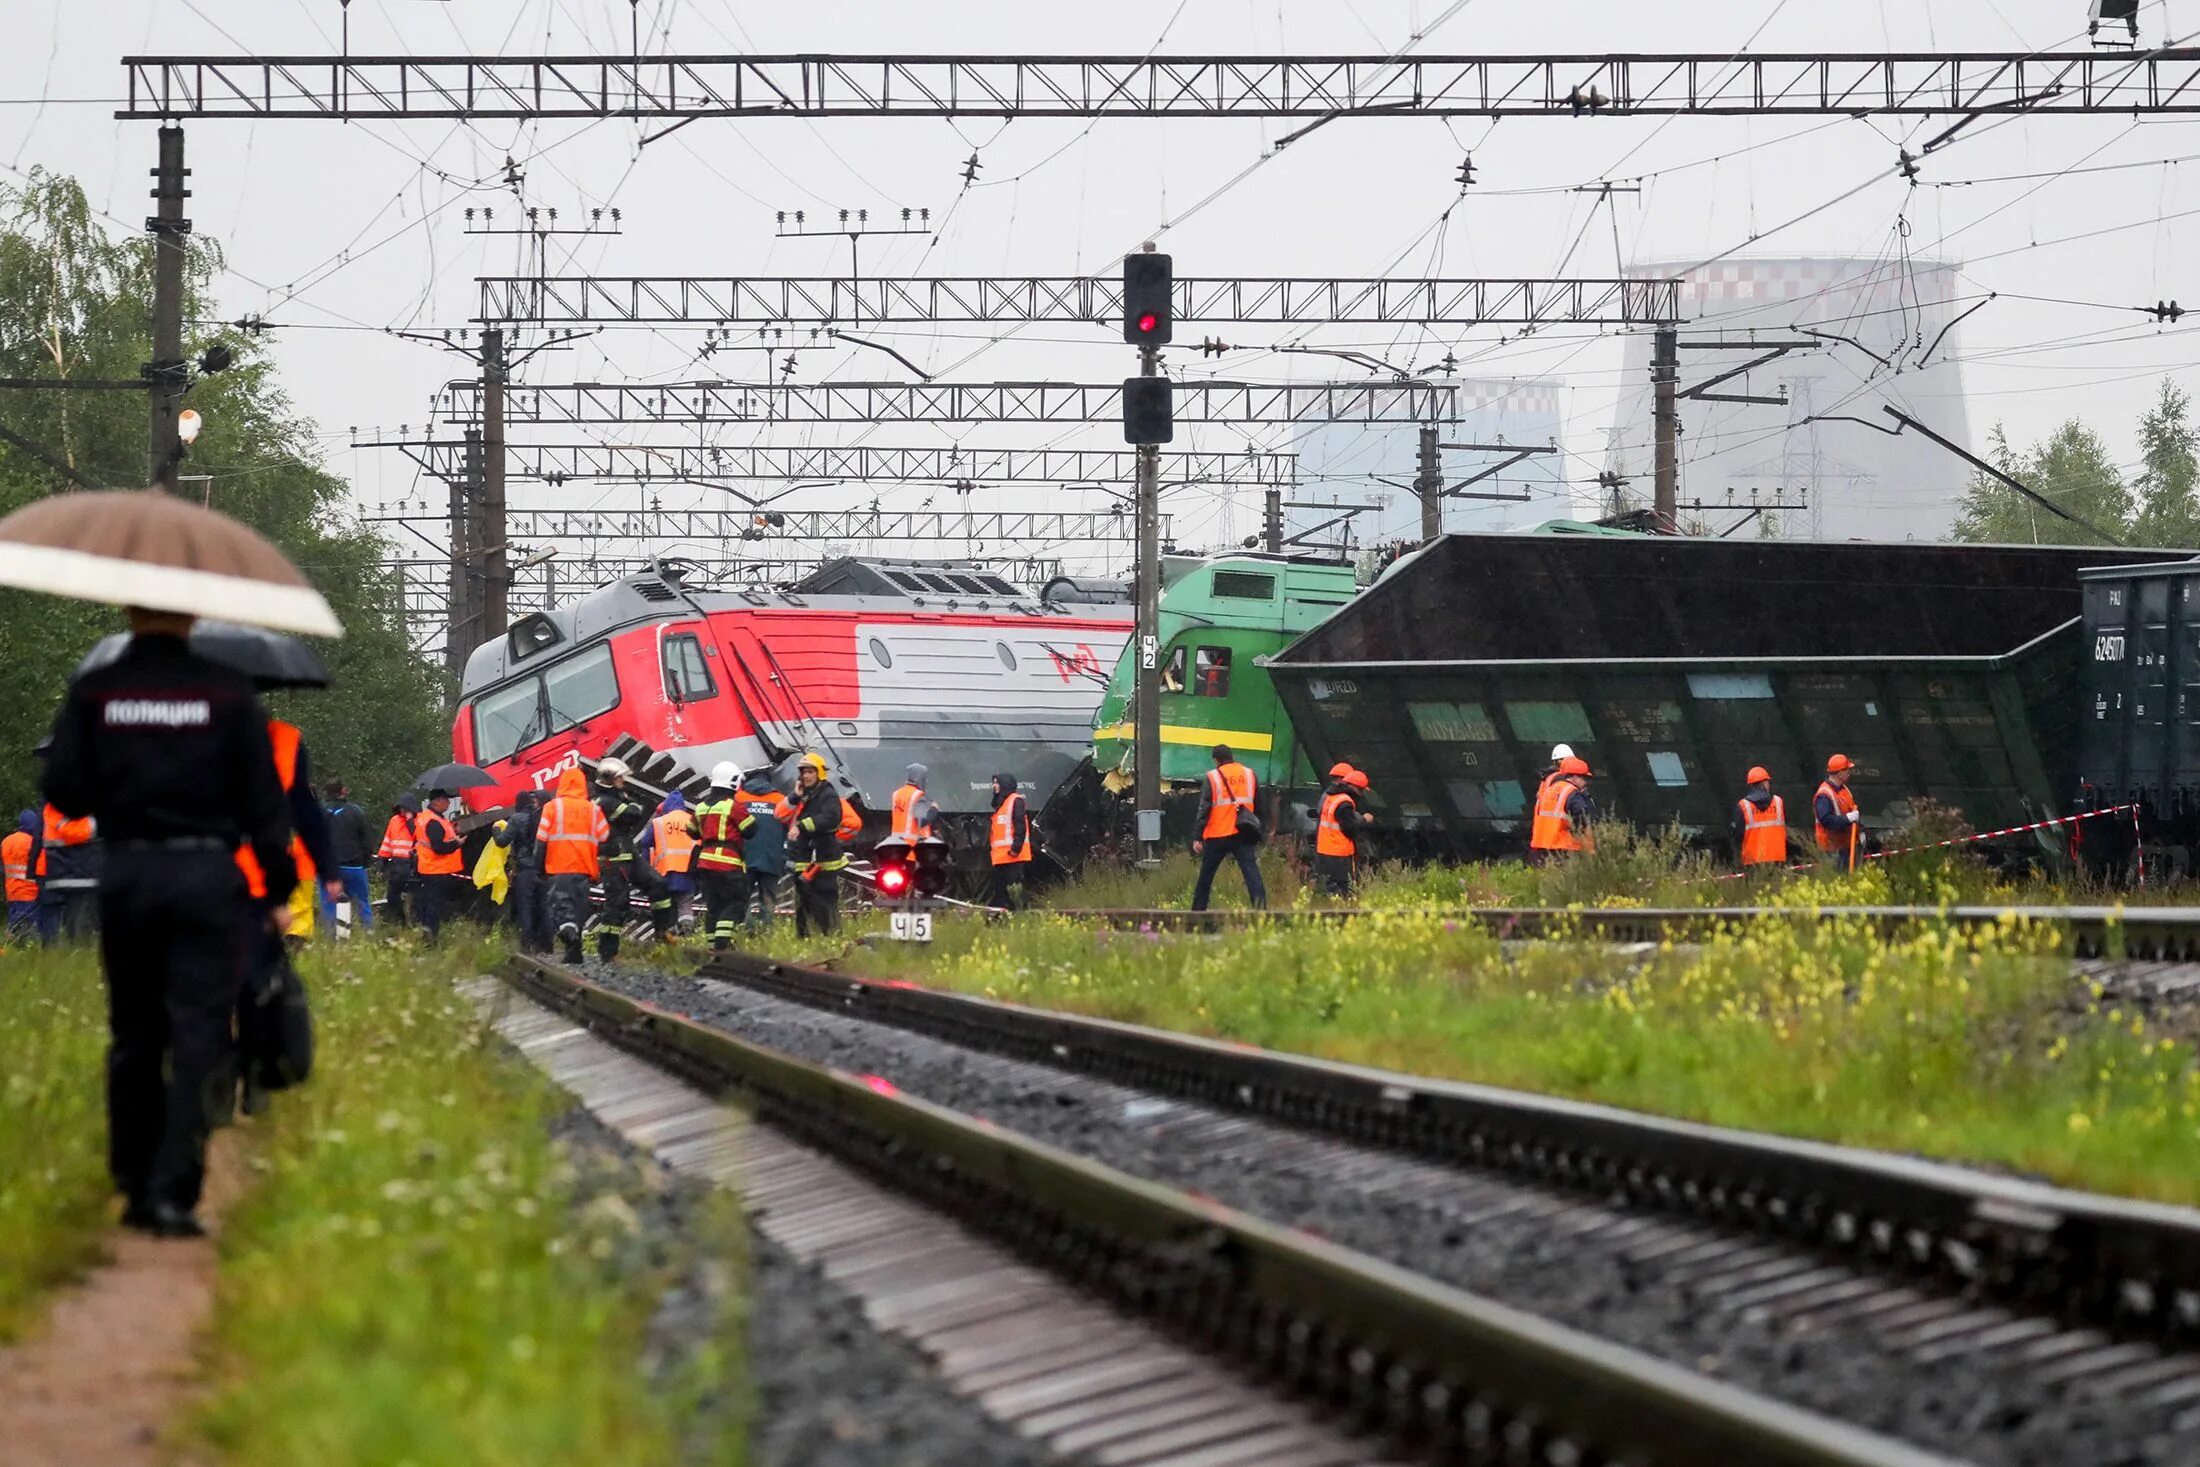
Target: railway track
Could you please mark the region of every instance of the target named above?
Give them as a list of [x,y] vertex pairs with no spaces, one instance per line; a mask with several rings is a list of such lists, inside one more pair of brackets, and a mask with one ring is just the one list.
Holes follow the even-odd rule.
[[[839,1064],[883,1067],[908,1087],[1083,1149],[1117,1148],[1112,1160],[1432,1273],[1684,1361],[1725,1321],[1763,1336],[1758,1356],[1713,1365],[1762,1388],[1797,1389],[1806,1405],[1847,1413],[1848,1394],[1916,1391],[1920,1366],[1938,1383],[1919,1408],[1888,1403],[1882,1429],[1970,1391],[2043,1403],[2001,1461],[2186,1461],[2057,1443],[2053,1414],[2153,1441],[2200,1429],[2200,1214],[2091,1196],[1933,1163],[1658,1120],[1603,1108],[1386,1073],[725,955],[704,971],[752,998],[730,1005],[667,980],[653,991],[729,1027],[809,1047]],[[1150,1112],[1171,1136],[1101,1136],[1095,1116]],[[856,1026],[936,1040],[940,1055],[901,1050]],[[782,1007],[833,1016],[832,1032],[803,1036]],[[1581,1275],[1571,1292],[1522,1275],[1557,1266]],[[1928,1422],[1927,1439],[1963,1439]],[[1831,1371],[1855,1377],[1831,1386],[1815,1377]]]
[[1946,923],[1965,928],[1990,927],[2014,918],[2067,932],[2071,955],[2089,959],[2117,957],[2158,961],[2200,961],[2200,907],[1997,906],[1885,907],[1571,908],[1301,908],[1264,911],[1245,909],[1050,909],[1049,915],[1119,928],[1193,932],[1222,932],[1274,924],[1343,922],[1375,918],[1428,917],[1482,927],[1505,939],[1559,938],[1636,943],[1688,937],[1739,923],[1839,919],[1868,923],[1891,934],[1926,923]]
[[669,1156],[724,1167],[739,1149],[713,1096],[741,1099],[764,1134],[738,1183],[791,1248],[822,1259],[840,1281],[871,1288],[867,1308],[926,1343],[956,1388],[1073,1459],[1129,1467],[1329,1467],[1407,1461],[1579,1464],[1791,1464],[1795,1467],[1923,1467],[1948,1460],[1752,1395],[1191,1194],[1140,1179],[902,1092],[883,1078],[832,1069],[692,1021],[540,960],[517,959],[507,977],[526,1009],[504,1031],[640,1141]]

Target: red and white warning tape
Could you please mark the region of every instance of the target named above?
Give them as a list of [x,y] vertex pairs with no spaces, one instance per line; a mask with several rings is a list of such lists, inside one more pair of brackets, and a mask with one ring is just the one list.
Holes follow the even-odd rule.
[[1865,860],[1875,860],[1925,850],[1953,847],[2012,835],[2067,825],[2074,825],[2085,820],[2138,810],[2138,804],[2125,804],[2062,817],[2058,817],[1952,839],[1871,853],[1865,856]]

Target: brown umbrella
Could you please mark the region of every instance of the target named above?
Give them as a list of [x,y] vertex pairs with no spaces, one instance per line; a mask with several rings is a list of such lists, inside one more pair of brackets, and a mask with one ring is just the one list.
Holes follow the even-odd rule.
[[343,630],[325,600],[275,546],[239,521],[155,489],[139,491],[88,491],[59,494],[25,506],[0,521],[0,584],[83,600],[217,618],[289,632],[339,637]]

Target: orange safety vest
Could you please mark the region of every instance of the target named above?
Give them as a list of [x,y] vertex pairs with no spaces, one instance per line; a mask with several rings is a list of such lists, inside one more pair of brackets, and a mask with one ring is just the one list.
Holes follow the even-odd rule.
[[34,841],[29,832],[17,830],[0,841],[0,866],[4,866],[6,900],[11,903],[32,902],[38,900],[39,888],[31,873],[31,851]]
[[912,842],[929,837],[932,833],[930,825],[914,819],[915,802],[926,793],[917,786],[906,784],[895,791],[892,806],[892,835]]
[[1787,858],[1787,832],[1783,798],[1775,795],[1762,811],[1746,797],[1738,802],[1742,828],[1740,857],[1742,865],[1784,864]]
[[1211,839],[1234,836],[1238,833],[1239,812],[1252,813],[1257,784],[1251,770],[1239,763],[1234,762],[1211,769],[1207,774],[1210,808],[1201,839]]
[[1321,856],[1350,858],[1356,854],[1356,844],[1344,831],[1338,819],[1338,812],[1343,805],[1355,803],[1351,794],[1341,791],[1325,796],[1320,808],[1317,830],[1316,853]]
[[447,838],[457,841],[457,832],[447,817],[431,809],[423,809],[416,827],[418,872],[423,876],[459,876],[464,874],[464,854],[462,848],[441,855],[434,851],[428,838],[430,826],[439,826]]
[[652,868],[659,877],[674,873],[686,873],[692,868],[697,842],[692,815],[685,810],[662,813],[652,820],[653,834],[651,856]]
[[844,843],[858,836],[862,832],[863,818],[852,800],[843,799],[841,803],[841,816],[835,832],[837,838]]
[[65,818],[52,804],[46,804],[43,813],[43,841],[39,849],[35,874],[42,879],[47,875],[47,850],[57,846],[66,847],[86,844],[95,837],[95,823],[93,817]]
[[1562,778],[1554,776],[1544,782],[1538,792],[1531,830],[1530,849],[1571,852],[1583,850],[1578,831],[1574,831],[1565,805],[1575,792],[1574,786]]
[[600,875],[598,843],[609,835],[608,823],[599,806],[584,796],[561,796],[544,805],[536,828],[536,839],[544,850],[544,871],[546,875],[583,874],[593,879]]
[[[1814,800],[1814,820],[1816,844],[1823,851],[1844,853],[1849,849],[1852,826],[1847,823],[1834,829],[1815,822],[1815,804]],[[1832,797],[1837,811],[1845,815],[1858,809],[1854,795],[1845,787],[1835,788],[1830,781],[1823,781],[1816,791],[1818,795]]]
[[1015,840],[1015,816],[1024,806],[1024,798],[1019,792],[1008,796],[994,812],[991,821],[991,864],[995,866],[1030,862],[1033,858],[1029,824],[1027,820],[1024,840],[1019,847]]
[[[295,784],[302,734],[298,728],[283,721],[270,719],[268,729],[280,785],[287,797]],[[250,844],[238,846],[234,859],[247,882],[249,894],[256,899],[265,899],[268,894],[265,875]],[[315,869],[300,836],[294,832],[288,845],[299,884],[311,886],[315,878]]]
[[415,844],[412,828],[406,816],[401,813],[393,813],[385,827],[385,833],[377,853],[378,858],[406,861],[412,860]]

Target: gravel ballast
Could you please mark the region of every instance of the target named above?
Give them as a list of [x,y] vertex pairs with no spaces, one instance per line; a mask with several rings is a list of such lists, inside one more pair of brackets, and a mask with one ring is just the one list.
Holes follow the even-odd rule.
[[[1509,1214],[1491,1195],[1539,1195],[1500,1180],[1389,1156],[1374,1163],[1330,1141],[769,997],[730,985],[636,968],[589,967],[591,980],[792,1055],[858,1073],[879,1073],[903,1090],[1142,1177],[1201,1192],[1249,1213],[1307,1229],[1352,1248],[1755,1391],[1966,1460],[1999,1467],[2192,1467],[2200,1453],[2173,1409],[2105,1399],[2038,1379],[2004,1358],[1960,1355],[1924,1366],[1890,1352],[1862,1326],[1831,1326],[1799,1334],[1763,1311],[1730,1309],[1660,1262],[1630,1261],[1617,1240],[1573,1237],[1546,1218]],[[1737,1239],[1737,1257],[1757,1245]]]

